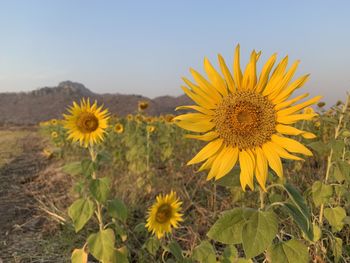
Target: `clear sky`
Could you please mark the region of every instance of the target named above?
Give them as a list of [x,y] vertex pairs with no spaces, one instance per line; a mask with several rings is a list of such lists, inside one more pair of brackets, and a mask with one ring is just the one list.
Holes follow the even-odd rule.
[[312,94],[323,94],[327,101],[333,102],[344,97],[346,91],[350,89],[350,1],[323,1],[319,0],[291,1],[274,0],[244,1],[205,1],[201,0],[161,1],[100,1],[78,0],[36,1],[2,0],[0,5],[0,91],[25,91],[44,86],[56,86],[60,81],[69,80],[80,82],[95,92],[139,94],[151,97],[163,95],[180,95],[181,76],[190,76],[188,69],[191,67],[202,70],[204,56],[216,62],[216,53],[221,53],[231,65],[234,46],[240,42],[243,62],[245,64],[252,49],[263,50],[261,61],[265,61],[273,52],[277,52],[280,58],[288,53],[291,60],[300,59],[301,63],[297,74],[311,73],[311,80],[305,87]]

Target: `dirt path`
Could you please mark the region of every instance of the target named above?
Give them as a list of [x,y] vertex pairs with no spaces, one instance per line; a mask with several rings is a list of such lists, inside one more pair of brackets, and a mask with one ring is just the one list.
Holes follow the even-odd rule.
[[0,262],[6,263],[9,262],[49,262],[47,261],[38,261],[31,256],[37,247],[36,240],[41,240],[40,231],[41,230],[43,218],[37,215],[35,199],[28,193],[27,188],[28,184],[36,178],[41,170],[45,168],[47,164],[47,160],[41,155],[42,147],[42,140],[36,132],[29,131],[27,136],[17,140],[17,146],[22,148],[22,153],[0,168]]

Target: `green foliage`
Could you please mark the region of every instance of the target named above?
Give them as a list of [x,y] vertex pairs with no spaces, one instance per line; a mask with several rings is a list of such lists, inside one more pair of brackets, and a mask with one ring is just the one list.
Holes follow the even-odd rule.
[[157,238],[153,237],[150,238],[146,241],[145,246],[148,252],[154,256],[155,256],[160,247],[160,242]]
[[210,242],[205,240],[206,241],[202,241],[198,246],[194,248],[192,258],[196,260],[201,263],[216,263],[216,256],[215,251],[213,247]]
[[269,258],[269,262],[274,263],[294,263],[298,262],[299,263],[307,263],[309,262],[309,258],[308,251],[307,247],[299,241],[295,240],[296,239],[292,239],[284,242],[280,242],[270,247],[267,252],[267,257]]
[[248,221],[244,225],[242,231],[242,235],[243,247],[247,258],[251,258],[256,256],[263,252],[272,242],[276,235],[278,230],[278,225],[276,215],[272,212],[257,211],[251,215]]
[[128,211],[127,213],[127,208],[123,202],[121,200],[117,199],[113,199],[107,202],[107,210],[110,216],[123,222],[126,222]]
[[68,212],[69,217],[72,219],[74,226],[76,232],[80,231],[93,215],[95,208],[94,203],[90,199],[83,198],[79,199],[78,199],[69,207]]
[[74,263],[87,263],[88,259],[88,255],[85,251],[84,249],[74,249],[74,250],[71,257],[71,262]]
[[95,199],[101,203],[105,203],[107,200],[109,196],[110,190],[110,182],[109,178],[105,177],[104,178],[92,179],[90,183],[90,191],[92,195]]
[[254,209],[244,208],[234,208],[234,209],[223,212],[219,219],[215,223],[210,229],[206,236],[216,241],[226,244],[235,244],[242,243],[242,230],[243,226],[250,217],[254,212]]
[[337,206],[339,207],[331,208],[326,208],[324,211],[325,218],[327,219],[329,223],[335,231],[339,231],[343,228],[344,224],[343,220],[344,220],[346,216],[346,212],[344,208]]
[[328,202],[333,193],[333,191],[332,187],[333,186],[327,185],[319,181],[316,181],[312,186],[312,194],[313,200],[316,206],[320,206],[322,204]]
[[82,174],[82,169],[81,162],[71,162],[66,164],[62,167],[62,171],[69,174],[74,176],[77,175]]
[[116,262],[116,253],[114,247],[115,242],[115,238],[114,233],[112,229],[109,228],[105,230],[100,230],[98,233],[92,234],[88,237],[87,241],[89,249],[89,252],[97,259],[103,262]]

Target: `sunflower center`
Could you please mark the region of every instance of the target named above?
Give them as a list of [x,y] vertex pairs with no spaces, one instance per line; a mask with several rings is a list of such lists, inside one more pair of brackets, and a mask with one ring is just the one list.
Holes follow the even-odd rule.
[[266,141],[270,140],[271,135],[275,133],[276,118],[274,106],[268,99],[257,93],[250,91],[238,91],[223,99],[216,109],[214,121],[216,125],[216,129],[220,136],[226,144],[241,149],[248,149],[263,145]]
[[89,133],[94,131],[98,128],[99,124],[98,118],[93,114],[91,113],[85,112],[81,114],[77,120],[77,126],[82,133]]
[[170,220],[172,213],[172,209],[170,205],[168,204],[162,204],[158,209],[156,213],[156,221],[161,224],[166,222]]

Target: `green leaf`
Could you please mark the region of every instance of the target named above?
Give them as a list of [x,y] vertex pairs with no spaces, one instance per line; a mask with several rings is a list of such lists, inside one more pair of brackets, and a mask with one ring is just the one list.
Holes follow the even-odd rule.
[[237,244],[242,242],[242,229],[244,224],[249,217],[254,213],[254,209],[244,208],[235,208],[228,211],[223,212],[219,218],[210,229],[206,236],[216,241],[226,244]]
[[308,263],[309,259],[308,250],[306,246],[300,242],[294,239],[293,239],[283,242],[279,242],[279,243],[271,246],[267,251],[267,257],[269,261],[269,262],[274,263],[297,263],[295,262],[302,263]]
[[350,163],[349,163],[346,161],[338,161],[337,164],[338,168],[339,166],[340,171],[344,177],[347,182],[350,183]]
[[94,203],[89,199],[81,199],[83,198],[76,200],[68,209],[68,214],[71,219],[72,219],[75,229],[76,232],[80,231],[89,220],[93,214],[95,209]]
[[176,241],[172,241],[169,245],[169,247],[168,245],[170,251],[177,261],[181,262],[185,259],[184,258],[182,254],[182,250],[180,246]]
[[342,243],[343,243],[342,239],[335,237],[332,243],[332,247],[334,258],[334,262],[337,263],[338,263],[342,255]]
[[81,163],[82,170],[82,174],[87,177],[91,177],[92,174],[95,170],[94,162],[92,160],[88,159],[84,159]]
[[88,261],[88,253],[86,253],[84,249],[74,249],[74,250],[71,257],[71,262],[74,263],[87,263]]
[[205,240],[206,241],[202,241],[201,244],[194,248],[192,258],[196,260],[201,263],[216,263],[216,256],[215,251],[213,247],[210,242]]
[[104,230],[100,230],[98,233],[92,234],[89,236],[87,241],[90,253],[97,259],[104,262],[108,263],[111,262],[115,262],[115,257],[116,255],[114,247],[115,241],[115,237],[114,233],[112,229],[109,228]]
[[103,178],[93,179],[90,184],[90,191],[94,198],[98,201],[102,203],[105,203],[107,200],[109,195],[110,189],[110,182],[109,178],[105,177]]
[[337,206],[339,207],[331,208],[326,208],[324,211],[324,215],[326,219],[327,219],[329,223],[334,229],[334,230],[339,231],[343,228],[344,224],[343,220],[344,220],[346,216],[346,212],[344,208]]
[[129,262],[128,259],[127,255],[124,253],[120,251],[116,250],[115,251],[115,262],[120,263],[127,263]]
[[276,235],[278,230],[278,225],[276,215],[272,212],[258,211],[251,215],[248,221],[244,225],[242,231],[242,239],[243,247],[245,252],[246,258],[251,258],[256,256],[263,252],[272,242]]
[[285,184],[284,186],[289,196],[293,202],[307,219],[311,219],[311,215],[308,207],[306,204],[306,202],[302,195],[291,185],[289,184]]
[[71,162],[66,164],[62,167],[62,171],[66,173],[74,176],[77,175],[82,174],[82,171],[81,162]]
[[221,262],[222,263],[230,263],[234,262],[234,258],[235,260],[238,256],[238,252],[235,246],[233,245],[227,245],[223,252],[223,258]]
[[333,168],[333,175],[337,182],[342,183],[345,179],[345,177],[342,172],[339,166],[337,165],[336,164]]
[[313,240],[313,229],[310,227],[312,227],[309,221],[301,212],[297,207],[292,204],[288,203],[284,203],[284,207],[288,210],[289,214],[291,215],[293,219],[309,240]]
[[127,208],[123,202],[121,200],[117,199],[113,199],[113,200],[108,201],[107,206],[107,210],[109,215],[114,218],[117,219],[122,220],[120,221],[125,222],[127,218],[127,214],[128,214]]
[[156,238],[152,237],[150,238],[146,241],[145,246],[148,252],[154,256],[155,256],[157,252],[159,249],[160,245],[161,245],[159,240]]
[[324,143],[321,141],[316,141],[314,142],[313,142],[309,144],[308,143],[308,147],[312,148],[315,151],[320,155],[322,156],[326,155],[330,151],[330,147],[329,145]]
[[313,183],[312,190],[312,194],[313,200],[316,206],[319,206],[324,203],[328,202],[329,198],[332,196],[333,192],[332,186],[321,183],[323,182],[317,181]]

